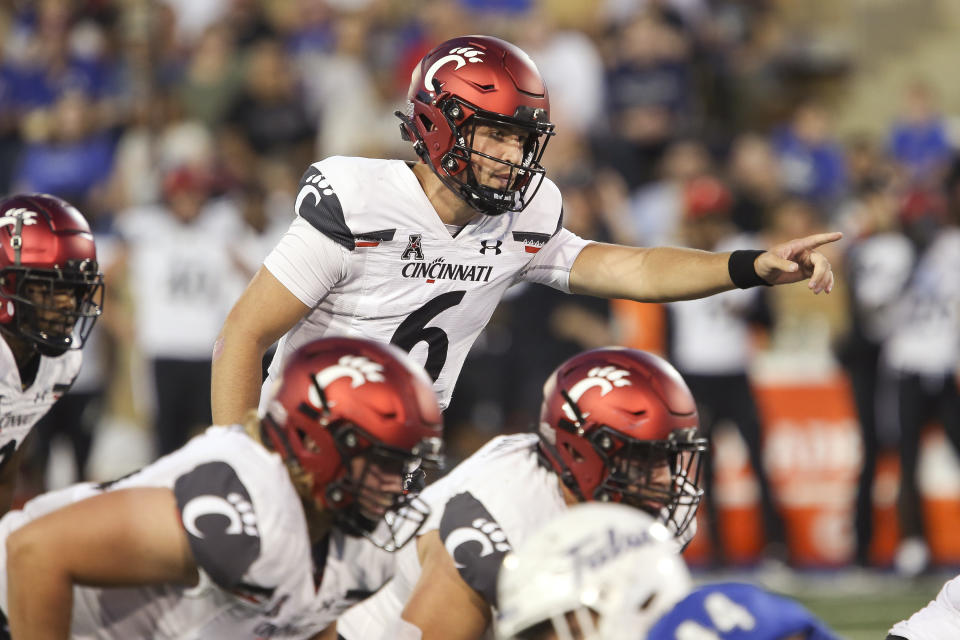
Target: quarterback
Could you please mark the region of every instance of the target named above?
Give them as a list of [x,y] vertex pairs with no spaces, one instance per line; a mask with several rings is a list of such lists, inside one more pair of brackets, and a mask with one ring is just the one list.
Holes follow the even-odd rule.
[[71,386],[81,367],[81,349],[101,312],[103,277],[98,268],[94,239],[87,222],[77,209],[63,200],[49,195],[33,194],[12,196],[0,202],[0,336],[0,452],[0,515],[10,508],[24,442],[33,427]]
[[347,607],[379,587],[389,576],[361,569],[378,564],[368,556],[395,551],[415,534],[428,513],[415,496],[403,493],[402,478],[411,467],[440,462],[441,428],[438,401],[423,370],[397,348],[364,340],[331,338],[312,341],[290,356],[266,415],[258,420],[252,413],[244,425],[213,426],[178,450],[125,478],[99,485],[85,483],[39,496],[0,520],[0,608],[9,620],[11,633],[18,638],[164,638],[188,640],[219,638],[308,638],[323,631]]
[[766,251],[717,253],[677,248],[637,248],[585,241],[564,228],[561,192],[546,176],[540,159],[554,130],[546,87],[530,58],[521,49],[491,36],[465,36],[446,41],[427,54],[413,70],[406,111],[400,114],[402,136],[413,144],[419,163],[335,156],[310,165],[303,176],[295,202],[297,217],[229,313],[213,349],[212,408],[215,424],[234,422],[261,397],[261,359],[268,346],[280,340],[268,378],[276,378],[286,357],[298,346],[321,335],[347,334],[395,344],[424,365],[445,408],[469,349],[510,285],[533,281],[568,292],[645,301],[694,299],[738,287],[797,282],[807,278],[814,293],[831,291],[834,281],[829,262],[815,248],[839,238],[839,233],[825,233],[791,241]]
[[677,371],[663,359],[638,350],[607,348],[584,352],[561,364],[545,384],[539,433],[496,437],[447,475],[425,489],[421,496],[432,512],[415,542],[388,559],[395,563],[395,576],[375,596],[348,611],[337,624],[337,632],[347,640],[476,640],[489,631],[497,603],[497,578],[503,558],[545,523],[581,502],[617,502],[653,516],[670,536],[674,554],[692,537],[695,513],[702,494],[698,484],[699,466],[707,441],[697,435],[698,416],[693,398]]

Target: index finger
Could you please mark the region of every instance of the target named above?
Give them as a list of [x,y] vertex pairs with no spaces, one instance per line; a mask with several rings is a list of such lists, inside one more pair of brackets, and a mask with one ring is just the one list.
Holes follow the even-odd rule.
[[815,248],[831,242],[834,242],[843,237],[842,232],[827,232],[825,233],[815,234],[795,241],[799,248],[806,250]]

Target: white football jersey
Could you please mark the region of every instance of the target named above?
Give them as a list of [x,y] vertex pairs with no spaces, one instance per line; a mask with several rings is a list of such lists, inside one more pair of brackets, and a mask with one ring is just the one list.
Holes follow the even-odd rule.
[[945,583],[935,599],[926,606],[915,613],[909,619],[897,623],[890,629],[889,634],[902,637],[908,640],[945,640],[960,637],[960,575]]
[[953,372],[960,361],[960,279],[956,278],[960,270],[960,229],[948,228],[940,231],[936,238],[920,257],[904,293],[900,296],[895,314],[894,327],[884,347],[884,357],[889,366],[896,371],[919,374],[944,375]]
[[[39,496],[25,505],[22,511],[10,511],[0,522],[0,536],[3,540],[15,529],[40,516],[103,491],[139,487],[169,487],[175,495],[179,513],[202,578],[194,588],[172,585],[105,589],[75,586],[71,638],[154,638],[192,640],[227,638],[309,638],[334,620],[339,613],[388,579],[382,574],[364,573],[357,565],[374,563],[368,558],[380,551],[334,530],[327,540],[311,549],[304,512],[282,460],[247,436],[240,426],[227,427],[211,427],[177,451],[128,476],[104,485],[85,483]],[[0,606],[7,607],[6,576],[0,576]],[[0,541],[0,569],[6,570],[5,545]],[[356,577],[380,576],[380,583],[367,583]]]
[[230,308],[244,286],[230,253],[242,230],[239,211],[231,200],[221,199],[207,204],[197,218],[187,225],[179,221],[166,208],[157,206],[137,208],[125,212],[118,223],[129,252],[129,282],[136,299],[134,318],[138,344],[147,357],[186,360],[208,360],[215,340]]
[[0,464],[20,446],[32,428],[50,409],[57,400],[69,389],[81,369],[82,355],[81,350],[70,350],[58,357],[41,356],[40,364],[34,381],[27,389],[23,389],[19,371],[13,354],[5,340],[0,336]]
[[[455,563],[464,581],[475,590],[492,606],[496,606],[496,580],[503,557],[545,522],[564,511],[566,507],[556,474],[539,462],[537,450],[539,438],[535,433],[495,437],[450,473],[425,489],[420,498],[431,507],[431,515],[418,535],[436,530]],[[413,591],[421,572],[416,545],[411,542],[394,555],[395,567],[393,579],[371,598],[350,609],[338,622],[337,631],[347,640],[379,640],[393,637],[404,606]]]
[[[302,302],[312,309],[281,341],[269,371],[271,380],[278,376],[286,356],[304,343],[328,335],[358,336],[398,345],[426,367],[442,403],[446,407],[467,353],[508,288],[521,281],[539,282],[568,292],[570,268],[586,241],[562,228],[562,204],[559,189],[547,179],[524,211],[496,216],[477,215],[453,237],[439,217],[410,167],[403,161],[334,156],[310,166],[302,179],[295,206],[298,216],[287,235],[264,262],[265,267]],[[309,260],[309,252],[326,239],[322,253],[327,256],[339,250],[342,266],[329,286],[318,287],[317,259]]]

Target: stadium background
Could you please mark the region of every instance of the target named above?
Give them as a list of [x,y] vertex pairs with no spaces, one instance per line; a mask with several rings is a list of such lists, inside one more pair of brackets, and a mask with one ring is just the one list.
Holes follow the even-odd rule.
[[[881,637],[890,624],[927,602],[960,564],[960,473],[955,455],[935,424],[926,431],[920,469],[934,570],[907,581],[890,569],[898,538],[894,503],[898,484],[896,424],[886,427],[874,492],[876,530],[869,568],[852,568],[852,511],[861,459],[857,414],[839,355],[852,324],[843,257],[878,189],[902,218],[933,212],[940,197],[953,208],[960,138],[960,84],[954,80],[960,30],[960,5],[950,0],[876,0],[865,2],[762,0],[230,0],[0,1],[0,184],[3,192],[31,190],[53,192],[79,205],[97,231],[112,293],[78,391],[97,400],[87,406],[93,445],[89,459],[73,457],[67,439],[54,438],[48,464],[41,457],[29,472],[25,495],[81,477],[108,478],[135,468],[154,457],[153,395],[137,311],[143,300],[134,271],[114,267],[128,247],[121,231],[139,208],[167,206],[172,194],[202,182],[203,199],[226,199],[243,227],[244,255],[214,237],[208,243],[238,263],[235,271],[209,287],[234,294],[290,218],[296,181],[308,163],[332,154],[412,157],[391,113],[401,105],[412,65],[431,45],[454,35],[480,31],[513,41],[530,53],[547,79],[558,134],[547,151],[548,174],[564,189],[568,227],[586,237],[643,245],[682,244],[684,219],[707,212],[697,178],[716,177],[724,187],[725,209],[736,230],[759,234],[764,243],[829,228],[847,231],[848,242],[828,249],[841,282],[832,296],[815,296],[798,285],[768,292],[769,318],[754,334],[749,368],[763,418],[765,465],[788,527],[789,567],[765,561],[756,486],[736,430],[722,429],[716,434],[718,485],[727,562],[708,573],[741,576],[797,596],[850,638]],[[662,307],[586,300],[524,288],[505,301],[469,358],[447,417],[454,455],[464,456],[495,433],[528,429],[535,421],[539,385],[553,366],[576,350],[616,342],[667,352],[670,326]],[[944,138],[906,151],[896,145],[897,133],[918,120]],[[707,566],[709,555],[702,534],[689,552],[692,563]],[[172,317],[166,323],[175,334],[192,331]]]

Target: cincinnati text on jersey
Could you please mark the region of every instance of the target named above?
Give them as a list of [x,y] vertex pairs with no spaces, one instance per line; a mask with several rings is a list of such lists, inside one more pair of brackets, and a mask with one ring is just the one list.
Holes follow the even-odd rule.
[[403,266],[401,273],[404,278],[425,278],[429,283],[438,280],[454,280],[480,282],[489,282],[493,267],[485,265],[470,265],[447,263],[441,257],[430,263],[409,263]]

